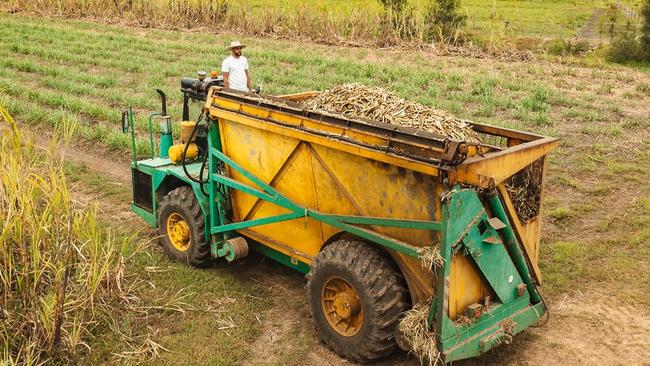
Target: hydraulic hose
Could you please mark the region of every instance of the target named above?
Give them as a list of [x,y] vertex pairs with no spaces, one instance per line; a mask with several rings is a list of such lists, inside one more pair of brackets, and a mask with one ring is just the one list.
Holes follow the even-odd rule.
[[187,153],[190,144],[191,144],[199,125],[204,117],[204,112],[202,111],[195,125],[192,130],[191,134],[189,138],[185,143],[185,147],[181,156],[181,164],[184,172],[187,177],[194,182],[199,184],[201,191],[205,196],[210,196],[205,190],[203,186],[204,184],[209,183],[209,176],[207,180],[203,180],[203,174],[207,160],[208,155],[208,151],[206,150],[203,155],[203,160],[199,174],[199,179],[193,178],[187,169],[185,157]]
[[[208,160],[209,152],[206,148],[202,155],[203,159],[199,173],[199,179],[192,177],[187,170],[186,165],[185,157],[188,150],[190,144],[195,135],[199,125],[203,119],[205,113],[202,111],[191,133],[189,140],[185,144],[183,152],[181,156],[181,163],[184,172],[188,178],[194,182],[199,183],[201,191],[205,196],[210,196],[205,190],[203,185],[210,182],[210,177],[204,180],[203,177]],[[223,189],[223,186],[219,186],[218,193],[224,198],[226,198],[226,193]]]

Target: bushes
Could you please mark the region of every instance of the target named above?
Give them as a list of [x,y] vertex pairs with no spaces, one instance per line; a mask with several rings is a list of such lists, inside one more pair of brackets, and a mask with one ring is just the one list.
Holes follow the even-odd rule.
[[580,40],[575,41],[571,40],[559,39],[555,39],[547,42],[544,46],[548,53],[554,55],[561,56],[576,55],[585,54],[591,49],[591,45],[588,41]]
[[650,0],[646,0],[641,10],[641,14],[644,19],[645,20],[641,30],[641,37],[640,42],[642,46],[646,53],[646,56],[650,56]]
[[426,11],[424,21],[427,28],[425,36],[428,40],[451,41],[457,41],[460,37],[460,31],[467,21],[467,15],[462,13],[460,9],[460,0],[430,0],[429,5]]
[[640,42],[640,38],[627,33],[614,40],[611,45],[608,56],[609,60],[618,63],[645,61],[650,61],[650,50]]
[[382,6],[385,11],[391,11],[397,13],[401,13],[407,4],[408,0],[378,0]]
[[644,23],[640,31],[638,35],[635,29],[624,33],[612,42],[608,57],[611,61],[620,63],[633,61],[650,62],[650,0],[645,0],[641,13],[644,19]]
[[408,6],[408,0],[378,0],[383,8],[385,21],[389,24],[390,28],[394,29],[401,38],[413,38],[418,32],[418,27],[422,30],[420,37],[427,41],[456,42],[460,37],[460,29],[466,24],[467,18],[466,14],[461,13],[460,6],[460,0],[428,0],[425,10],[422,28],[418,26],[414,9]]

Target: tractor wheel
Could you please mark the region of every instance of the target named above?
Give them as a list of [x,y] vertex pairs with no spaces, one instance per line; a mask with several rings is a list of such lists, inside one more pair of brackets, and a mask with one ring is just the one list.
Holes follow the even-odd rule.
[[185,186],[174,189],[161,199],[158,208],[158,225],[164,250],[171,259],[179,262],[198,267],[206,266],[210,261],[210,244],[205,238],[205,228],[203,215],[197,200],[191,187]]
[[358,362],[368,362],[387,356],[397,347],[394,336],[400,315],[408,308],[408,293],[401,275],[390,261],[380,253],[378,249],[362,241],[348,240],[339,240],[325,247],[316,257],[309,274],[307,288],[311,314],[317,331],[321,340],[339,355]]

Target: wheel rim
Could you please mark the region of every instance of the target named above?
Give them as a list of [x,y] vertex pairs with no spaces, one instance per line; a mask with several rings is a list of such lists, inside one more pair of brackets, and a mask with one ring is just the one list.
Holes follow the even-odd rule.
[[322,289],[321,301],[326,320],[332,329],[342,336],[350,337],[356,335],[362,327],[363,323],[363,312],[361,300],[356,290],[345,280],[339,277],[332,277],[326,281]]
[[172,213],[167,220],[167,233],[168,237],[174,248],[180,251],[185,251],[189,248],[190,244],[191,234],[189,225],[185,219],[181,215],[177,213]]

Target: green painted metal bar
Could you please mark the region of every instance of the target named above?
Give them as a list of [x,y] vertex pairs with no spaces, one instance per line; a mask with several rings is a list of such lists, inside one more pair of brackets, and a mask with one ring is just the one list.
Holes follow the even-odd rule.
[[210,233],[214,234],[247,228],[256,226],[260,226],[305,217],[305,214],[300,212],[294,212],[290,213],[267,217],[254,220],[245,221],[228,224],[212,228]]
[[138,165],[137,160],[137,155],[135,139],[134,122],[134,117],[132,109],[132,107],[129,107],[129,111],[128,115],[129,123],[131,131],[132,153],[133,164],[137,170]]
[[313,211],[309,211],[308,216],[316,219],[331,226],[344,230],[360,237],[366,239],[383,246],[416,258],[419,258],[418,248],[415,247],[400,241],[369,230],[335,220],[330,219],[328,214],[321,214]]
[[152,213],[138,206],[134,203],[131,203],[131,210],[146,221],[149,225],[153,227],[157,227],[157,223],[156,216]]
[[276,189],[255,176],[255,175],[251,173],[235,162],[223,153],[215,149],[212,149],[211,152],[214,156],[228,165],[261,188],[266,192],[272,194],[277,193]]
[[265,245],[254,242],[251,242],[251,248],[265,256],[270,258],[288,267],[296,270],[306,275],[310,270],[310,266],[303,262],[286,255],[269,247]]
[[148,122],[149,135],[150,149],[150,155],[151,159],[154,159],[155,153],[155,151],[153,139],[152,120],[154,116],[160,116],[162,112],[155,112],[150,114],[149,113]]
[[440,254],[444,261],[444,265],[438,268],[436,290],[436,301],[432,302],[430,312],[434,312],[435,316],[428,319],[436,318],[434,323],[429,322],[429,327],[437,326],[437,345],[439,350],[443,350],[443,340],[447,334],[453,332],[448,315],[448,284],[451,267],[452,251],[450,235],[450,225],[454,225],[450,221],[450,203],[452,198],[455,193],[453,192],[442,201],[442,228],[440,238]]
[[426,230],[440,230],[442,226],[441,223],[433,221],[418,220],[398,219],[375,217],[358,216],[338,215],[326,215],[331,219],[344,223],[360,225],[373,225],[413,229]]
[[[265,200],[294,211],[294,214],[287,214],[287,218],[282,219],[282,215],[276,216],[277,222],[295,219],[292,215],[308,216],[333,226],[352,233],[381,245],[413,257],[419,258],[418,248],[405,243],[369,230],[357,227],[346,222],[361,224],[415,228],[421,228],[431,230],[440,229],[440,223],[421,221],[363,217],[324,214],[306,209],[291,201],[274,188],[252,174],[217,149],[210,148],[210,154],[225,163],[264,190],[262,191],[249,186],[231,178],[216,174],[211,175],[213,181],[219,182],[229,187],[243,191],[261,199]],[[258,226],[261,221],[253,220],[239,228]],[[227,232],[227,228],[213,228],[219,232]],[[236,226],[228,226],[231,228]]]
[[[210,150],[212,155],[225,163],[251,181],[259,187],[263,189],[264,193],[271,199],[266,199],[259,195],[261,191],[258,190],[231,179],[229,182],[223,181],[224,184],[232,183],[240,187],[232,187],[241,190],[246,189],[251,191],[249,193],[261,198],[275,203],[283,207],[290,209],[294,211],[303,210],[303,208],[284,196],[273,187],[255,176],[221,152],[213,148]],[[220,179],[218,175],[214,178]]]
[[437,313],[436,309],[438,308],[438,296],[434,296],[432,300],[429,313],[427,319],[427,324],[429,329],[432,329],[436,321],[436,317]]
[[539,321],[545,312],[544,304],[540,303],[533,305],[524,305],[524,302],[516,302],[497,310],[488,314],[484,315],[484,320],[461,329],[450,342],[443,353],[443,358],[446,363],[478,356],[479,356],[502,343],[497,340],[500,334],[505,334],[502,324],[506,319],[510,319],[515,325],[511,331],[513,335],[519,333],[525,329]]
[[218,174],[213,174],[212,177],[213,181],[221,183],[227,186],[244,192],[267,201],[276,201],[276,197],[270,195],[264,192],[249,186],[231,178]]
[[[224,204],[227,197],[219,197],[220,190],[217,184],[221,184],[211,179],[209,186],[209,214],[210,228],[218,227],[226,223],[227,219]],[[215,123],[214,128],[209,129],[208,147],[209,151],[221,149],[221,144],[219,130]],[[210,178],[215,175],[217,168],[217,162],[211,154],[208,159],[208,171]],[[223,234],[221,239],[225,240],[228,236],[228,232]]]
[[519,245],[499,196],[496,190],[493,190],[488,193],[488,201],[493,215],[506,224],[505,228],[498,230],[503,234],[503,238],[517,270],[525,283],[531,298],[533,304],[537,304],[541,301],[541,297],[538,292],[535,286],[526,260]]

